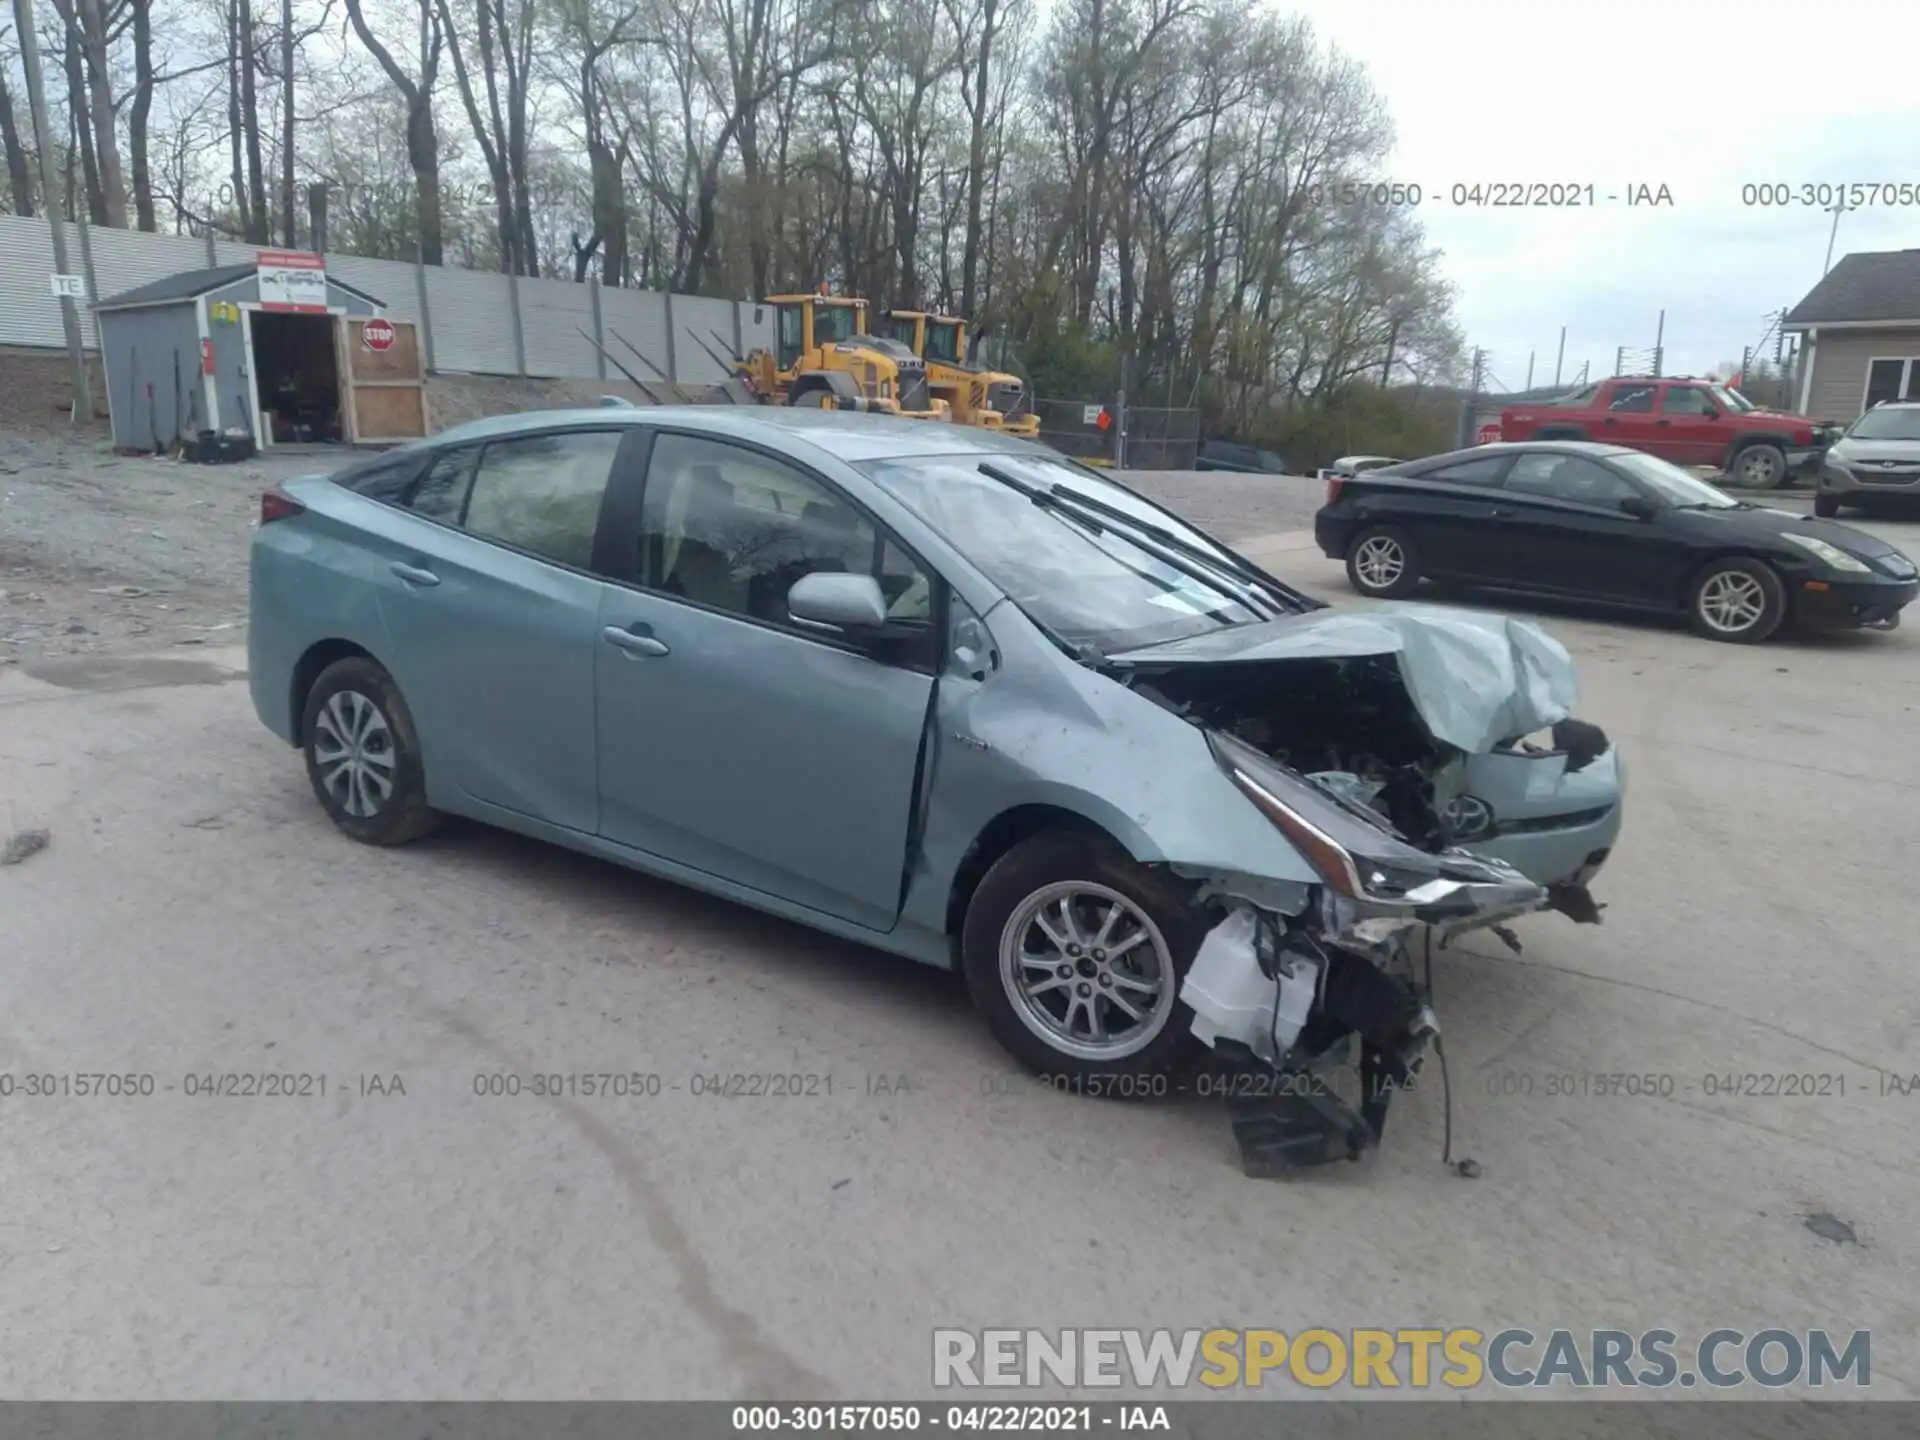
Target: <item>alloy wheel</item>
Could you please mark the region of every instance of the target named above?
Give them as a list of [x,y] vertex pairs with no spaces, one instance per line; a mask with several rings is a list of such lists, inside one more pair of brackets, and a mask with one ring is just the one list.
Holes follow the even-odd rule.
[[377,704],[359,691],[342,690],[329,697],[313,720],[313,758],[328,796],[348,815],[358,820],[376,816],[395,791],[397,756],[391,726]]
[[1766,594],[1759,580],[1743,571],[1726,570],[1711,574],[1702,585],[1698,599],[1699,612],[1704,623],[1719,633],[1733,635],[1744,633],[1759,623],[1766,610]]
[[1067,881],[1040,887],[1015,909],[1002,931],[999,949],[1001,979],[1014,1011],[1025,1026],[1054,1050],[1086,1060],[1109,1061],[1131,1056],[1150,1044],[1166,1025],[1176,997],[1175,969],[1165,937],[1139,906],[1118,891],[1091,882]]
[[1391,536],[1375,535],[1362,542],[1355,552],[1354,567],[1359,577],[1371,589],[1386,589],[1393,585],[1404,572],[1406,561],[1402,547]]

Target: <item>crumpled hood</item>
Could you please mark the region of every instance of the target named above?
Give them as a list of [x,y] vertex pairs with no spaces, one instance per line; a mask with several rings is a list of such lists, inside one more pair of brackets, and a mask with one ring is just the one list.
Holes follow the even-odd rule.
[[1569,652],[1538,625],[1513,617],[1434,606],[1396,605],[1358,612],[1332,608],[1209,633],[1108,657],[1110,663],[1125,665],[1231,664],[1395,654],[1405,686],[1427,727],[1437,739],[1470,753],[1485,753],[1503,742],[1544,729],[1569,716],[1578,701],[1577,679]]

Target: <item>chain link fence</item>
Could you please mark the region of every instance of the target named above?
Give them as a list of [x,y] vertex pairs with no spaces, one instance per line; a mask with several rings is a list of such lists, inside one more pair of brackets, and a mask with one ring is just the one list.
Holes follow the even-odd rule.
[[1122,442],[1119,407],[1104,402],[1036,399],[1033,406],[1040,418],[1040,441],[1069,457],[1103,465],[1124,464],[1125,468],[1159,470],[1190,470],[1196,462],[1199,443],[1199,413],[1193,408],[1128,406]]
[[1199,445],[1199,413],[1195,408],[1128,407],[1125,431],[1124,463],[1127,468],[1149,470],[1192,470],[1196,464]]

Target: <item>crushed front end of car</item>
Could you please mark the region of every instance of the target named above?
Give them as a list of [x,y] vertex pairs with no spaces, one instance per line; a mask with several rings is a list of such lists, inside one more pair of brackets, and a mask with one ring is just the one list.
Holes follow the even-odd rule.
[[1578,695],[1570,656],[1538,626],[1498,616],[1413,606],[1359,613],[1326,611],[1114,657],[1129,687],[1201,728],[1219,768],[1311,867],[1318,885],[1173,867],[1199,886],[1195,899],[1223,916],[1212,926],[1180,988],[1195,1031],[1234,1079],[1224,1085],[1247,1173],[1268,1176],[1362,1155],[1381,1140],[1393,1096],[1412,1085],[1440,1033],[1426,973],[1416,959],[1468,932],[1491,930],[1518,948],[1507,922],[1543,909],[1593,924],[1600,908],[1588,888],[1618,837],[1624,780],[1618,757],[1602,730],[1569,717]]

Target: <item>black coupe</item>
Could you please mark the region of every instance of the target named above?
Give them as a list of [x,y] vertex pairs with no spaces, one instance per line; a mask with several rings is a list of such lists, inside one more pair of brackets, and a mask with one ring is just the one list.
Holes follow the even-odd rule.
[[1762,642],[1787,619],[1810,628],[1891,627],[1920,590],[1915,564],[1893,546],[1850,526],[1741,501],[1663,460],[1613,445],[1567,441],[1485,445],[1327,481],[1327,500],[1314,519],[1317,543],[1329,557],[1344,560],[1353,587],[1368,597],[1403,598],[1424,579],[1458,589],[1472,586],[1588,600],[1686,615],[1698,633],[1721,641]]

